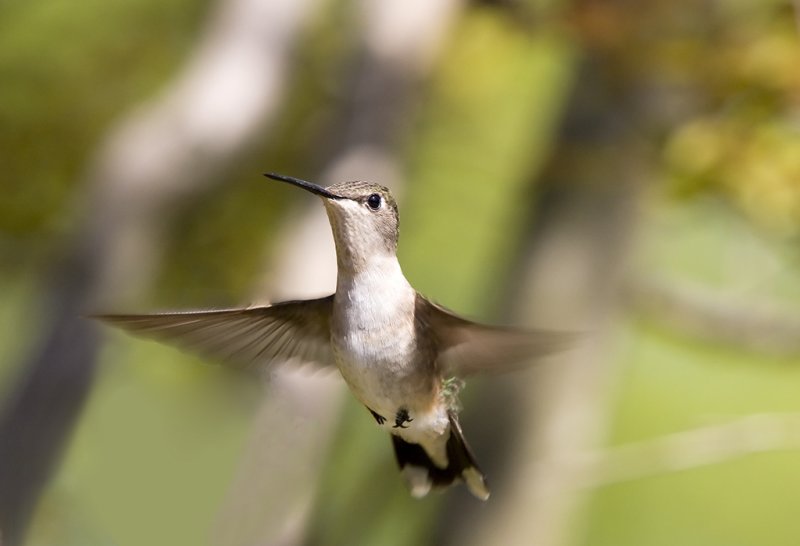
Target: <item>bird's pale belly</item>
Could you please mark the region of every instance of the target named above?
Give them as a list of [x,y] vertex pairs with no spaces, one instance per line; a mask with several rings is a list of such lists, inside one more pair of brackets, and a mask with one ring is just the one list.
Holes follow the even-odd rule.
[[392,419],[399,408],[411,405],[418,406],[420,401],[426,397],[424,392],[419,392],[419,381],[410,364],[412,356],[404,351],[390,357],[384,351],[372,351],[335,344],[334,353],[340,372],[355,396],[364,404],[387,419]]
[[445,433],[448,422],[446,408],[439,399],[438,391],[430,374],[422,373],[419,364],[414,362],[415,354],[413,346],[406,348],[396,343],[388,352],[384,346],[379,351],[372,350],[359,343],[356,347],[345,342],[340,344],[334,343],[334,353],[340,372],[356,398],[372,412],[378,424],[409,441],[418,443]]

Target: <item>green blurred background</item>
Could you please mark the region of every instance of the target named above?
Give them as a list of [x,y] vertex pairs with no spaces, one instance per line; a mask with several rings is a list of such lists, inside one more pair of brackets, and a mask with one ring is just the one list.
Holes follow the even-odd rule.
[[[479,460],[500,476],[489,508],[477,507],[458,489],[421,501],[409,500],[397,477],[388,443],[353,400],[335,408],[338,425],[293,544],[449,544],[467,532],[473,542],[590,545],[795,545],[800,543],[800,252],[800,5],[785,0],[588,0],[447,2],[451,19],[434,33],[439,42],[421,69],[370,57],[369,22],[378,2],[310,1],[303,24],[294,29],[278,107],[200,183],[157,211],[164,222],[151,281],[132,298],[107,278],[99,297],[92,274],[70,314],[75,317],[99,304],[134,309],[228,306],[252,302],[257,287],[270,284],[264,265],[283,260],[279,236],[292,226],[309,196],[264,183],[259,173],[268,169],[317,180],[352,141],[370,145],[370,132],[351,138],[356,122],[387,126],[375,139],[400,171],[401,264],[417,289],[457,311],[483,320],[596,330],[604,340],[587,413],[597,420],[574,459],[586,462],[565,493],[575,498],[550,537],[509,530],[507,506],[520,458],[505,458],[529,431],[520,415],[536,392],[491,379],[466,389],[464,423]],[[105,182],[95,175],[115,126],[168,94],[227,2],[176,0],[7,1],[0,3],[0,294],[0,411],[11,412],[53,327],[63,272],[84,260]],[[265,393],[258,383],[169,348],[103,330],[97,368],[74,419],[32,499],[26,545],[170,545],[279,543],[270,532],[227,543],[212,531],[220,520],[246,516],[221,511]],[[598,255],[562,266],[598,266],[547,292],[552,302],[537,308],[537,281],[561,254],[547,252],[579,217],[577,237]],[[28,458],[17,451],[0,456],[5,477],[23,472]],[[16,417],[1,420],[6,435],[45,433]],[[360,112],[396,108],[402,120],[360,119]],[[390,83],[366,99],[362,92],[373,77]],[[560,313],[562,307],[593,313],[586,321]],[[248,518],[260,519],[258,501],[245,504]],[[39,401],[45,420],[60,407]],[[561,405],[538,412],[547,421]]]

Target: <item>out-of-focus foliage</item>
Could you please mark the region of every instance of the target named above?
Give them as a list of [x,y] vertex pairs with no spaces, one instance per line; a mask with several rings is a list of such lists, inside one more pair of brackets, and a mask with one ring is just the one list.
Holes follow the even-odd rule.
[[678,124],[667,136],[664,157],[677,190],[683,193],[711,191],[723,194],[756,223],[779,234],[797,236],[800,232],[800,69],[800,44],[796,14],[786,2],[728,3],[715,3],[716,19],[706,27],[707,32],[672,46],[674,70],[679,71],[687,89],[703,108]]
[[[499,311],[501,299],[514,290],[503,284],[529,224],[525,218],[537,196],[533,181],[558,134],[557,127],[582,60],[604,55],[603,76],[630,95],[630,117],[618,123],[637,132],[655,160],[633,258],[634,274],[689,283],[739,303],[746,319],[750,304],[767,302],[796,313],[800,307],[800,277],[796,249],[785,242],[800,235],[800,47],[795,6],[784,0],[690,1],[576,0],[547,2],[493,2],[469,7],[455,26],[434,76],[422,87],[421,107],[402,146],[408,183],[401,207],[401,257],[406,273],[420,290],[464,313],[488,318]],[[162,89],[187,57],[208,7],[206,2],[137,0],[10,2],[0,4],[0,156],[3,168],[0,226],[0,395],[6,392],[13,367],[37,327],[36,266],[19,262],[55,248],[72,226],[84,169],[111,122]],[[155,345],[113,335],[91,397],[63,465],[44,496],[31,535],[30,544],[203,544],[247,436],[257,388],[217,369]],[[308,30],[274,138],[257,143],[225,185],[186,204],[171,232],[163,272],[148,300],[156,307],[244,304],[291,200],[308,198],[288,188],[268,187],[259,176],[267,168],[304,176],[319,169],[336,149],[335,122],[349,96],[348,78],[353,68],[353,4],[329,1]],[[750,455],[728,462],[599,487],[575,523],[586,545],[796,545],[800,530],[793,508],[800,503],[796,452]],[[800,412],[798,357],[772,357],[698,339],[694,332],[669,329],[657,317],[626,313],[620,318],[619,383],[608,444],[614,446],[756,413]],[[376,431],[362,407],[347,405],[313,513],[310,533],[322,543],[407,544],[423,542],[437,522],[442,496],[420,502],[409,499],[395,471],[389,441]],[[625,87],[633,81],[652,89]]]
[[784,235],[797,235],[800,228],[800,126],[796,120],[750,112],[737,111],[734,115],[712,116],[695,119],[680,127],[671,138],[666,153],[667,160],[674,171],[678,188],[682,191],[714,190],[723,193],[745,213],[760,225]]
[[12,0],[0,5],[0,122],[0,148],[2,156],[3,197],[0,201],[0,231],[27,239],[40,234],[52,235],[61,231],[70,220],[63,215],[65,206],[82,175],[93,146],[98,144],[112,120],[126,112],[134,104],[151,96],[178,67],[190,48],[207,3],[192,1],[142,2],[137,0],[87,1],[78,4],[62,0],[31,2]]
[[796,236],[800,227],[800,75],[800,41],[795,3],[779,0],[722,2],[666,1],[654,0],[646,2],[574,2],[570,20],[587,47],[610,54],[615,64],[607,66],[615,78],[639,77],[655,87],[645,104],[631,103],[631,114],[637,118],[624,121],[665,143],[660,152],[665,165],[663,176],[678,194],[687,196],[707,191],[722,195],[762,227],[783,235]]

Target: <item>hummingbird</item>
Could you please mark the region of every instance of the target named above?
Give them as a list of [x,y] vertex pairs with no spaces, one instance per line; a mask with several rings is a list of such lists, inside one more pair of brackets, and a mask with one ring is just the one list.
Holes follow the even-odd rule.
[[460,316],[417,293],[403,274],[397,256],[399,224],[398,204],[385,186],[363,181],[342,182],[326,187],[282,174],[264,173],[266,177],[302,188],[322,199],[332,228],[338,267],[335,293],[318,299],[288,301],[265,306],[137,314],[108,314],[95,317],[137,334],[168,342],[237,368],[264,371],[287,362],[308,362],[337,368],[353,395],[370,413],[378,426],[390,435],[399,471],[412,497],[424,497],[431,491],[462,481],[476,498],[487,500],[490,494],[486,479],[466,441],[458,417],[458,393],[464,378],[478,374],[503,372],[521,368],[537,358],[567,347],[573,337],[567,333],[482,325]]

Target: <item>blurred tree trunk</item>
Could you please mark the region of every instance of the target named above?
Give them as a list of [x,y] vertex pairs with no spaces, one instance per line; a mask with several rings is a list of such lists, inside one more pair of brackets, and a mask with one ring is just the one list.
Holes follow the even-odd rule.
[[136,111],[111,133],[87,173],[89,196],[85,222],[62,262],[53,265],[48,282],[48,298],[40,314],[43,322],[37,348],[22,367],[22,376],[0,412],[0,535],[7,546],[21,544],[37,500],[59,460],[90,389],[95,370],[98,339],[95,325],[81,316],[100,303],[107,305],[140,294],[159,265],[161,237],[181,202],[223,180],[223,174],[275,118],[298,31],[316,3],[312,0],[224,0],[215,6],[209,24],[183,74],[158,99]]
[[488,420],[519,422],[519,428],[507,442],[512,453],[502,482],[496,485],[496,495],[477,528],[461,521],[451,543],[554,546],[568,544],[575,536],[578,521],[575,516],[583,501],[581,456],[602,442],[606,428],[608,400],[616,373],[610,358],[613,318],[619,303],[619,291],[626,257],[637,220],[636,205],[645,175],[640,147],[622,122],[628,105],[609,82],[605,60],[589,55],[580,66],[571,101],[549,163],[537,178],[540,197],[532,216],[530,244],[516,279],[509,284],[523,294],[524,309],[520,311],[539,325],[590,332],[574,350],[552,358],[552,363],[510,387],[519,399],[519,417],[491,408],[510,407],[507,400],[502,404],[486,401],[482,406],[493,414]]

